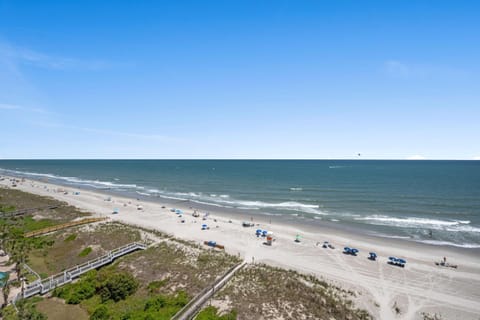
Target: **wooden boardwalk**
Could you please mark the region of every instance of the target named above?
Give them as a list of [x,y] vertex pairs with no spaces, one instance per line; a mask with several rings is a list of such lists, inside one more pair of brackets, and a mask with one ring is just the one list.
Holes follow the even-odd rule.
[[39,294],[44,294],[58,287],[71,282],[76,278],[89,271],[100,267],[110,263],[117,258],[137,250],[143,250],[147,248],[145,244],[137,242],[131,243],[113,250],[102,256],[66,270],[63,272],[52,276],[46,279],[35,281],[25,286],[23,293],[20,293],[15,299],[16,302],[21,298],[27,298]]
[[178,312],[170,320],[189,320],[193,319],[207,301],[210,298],[217,292],[232,278],[235,273],[246,265],[246,261],[245,261],[236,265],[230,269],[221,277],[215,281],[213,285],[208,287],[203,290],[195,297],[191,300]]
[[103,217],[105,218],[89,218],[76,221],[69,222],[53,226],[37,230],[25,233],[25,237],[32,237],[37,236],[56,231],[68,228],[75,226],[92,223],[97,222],[104,221],[108,219],[108,218]]

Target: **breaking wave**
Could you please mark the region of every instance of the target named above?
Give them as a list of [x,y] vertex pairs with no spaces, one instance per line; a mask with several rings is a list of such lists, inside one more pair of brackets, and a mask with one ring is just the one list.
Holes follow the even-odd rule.
[[371,215],[364,217],[355,217],[354,220],[361,221],[367,221],[371,224],[405,228],[425,228],[450,231],[455,232],[480,232],[480,228],[471,226],[469,220],[446,220],[432,219],[413,217],[402,218],[379,215]]

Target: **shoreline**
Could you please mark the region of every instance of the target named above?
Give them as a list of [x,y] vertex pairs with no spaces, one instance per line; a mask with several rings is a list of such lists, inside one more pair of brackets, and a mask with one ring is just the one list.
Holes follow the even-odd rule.
[[[0,169],[2,175],[49,182],[67,187],[76,188],[118,196],[136,198],[159,203],[182,204],[203,210],[220,212],[221,214],[250,215],[261,218],[262,216],[291,224],[326,226],[341,232],[356,233],[391,239],[397,239],[437,246],[449,246],[453,248],[480,250],[480,240],[478,236],[478,220],[476,216],[458,217],[452,212],[448,215],[425,214],[425,208],[419,211],[419,215],[414,214],[416,209],[391,211],[387,205],[385,213],[379,208],[374,206],[365,212],[361,207],[337,205],[323,209],[323,205],[313,200],[314,195],[308,192],[302,197],[290,196],[281,192],[272,185],[276,193],[282,193],[282,197],[257,197],[255,193],[246,198],[236,197],[236,190],[214,188],[214,194],[210,191],[201,192],[205,188],[197,186],[186,190],[174,187],[178,182],[171,177],[167,178],[172,188],[149,183],[149,179],[132,180],[126,179],[120,171],[108,178],[99,172],[100,178],[77,178],[75,174],[58,173],[38,173],[32,170],[17,168]],[[442,205],[449,208],[456,205],[462,206],[454,196]],[[403,197],[393,196],[385,203],[402,201]],[[352,199],[346,199],[347,204]],[[314,206],[318,209],[309,209]],[[325,201],[330,201],[328,196]],[[285,184],[281,190],[285,190]],[[343,210],[336,210],[343,207]]]
[[[393,239],[333,229],[328,227],[282,221],[276,216],[265,216],[255,215],[254,220],[260,227],[274,232],[276,239],[272,247],[262,245],[263,239],[255,237],[254,233],[256,228],[245,228],[241,226],[242,220],[250,221],[249,215],[240,216],[220,210],[209,209],[210,214],[206,220],[192,217],[191,203],[179,203],[139,200],[110,193],[77,188],[28,179],[15,188],[23,191],[52,197],[93,213],[126,223],[166,232],[177,237],[202,243],[206,240],[214,240],[226,247],[227,252],[240,255],[247,261],[263,262],[317,276],[360,293],[355,304],[366,309],[374,316],[381,319],[399,318],[393,313],[392,304],[396,303],[402,311],[402,319],[417,318],[419,310],[427,312],[436,311],[450,318],[475,319],[480,312],[480,268],[479,250],[425,244],[401,239]],[[460,266],[457,271],[434,266],[433,262],[438,260],[447,255],[448,260]],[[403,270],[386,264],[388,255],[407,259],[407,265]],[[344,245],[359,248],[360,254],[356,257],[346,256],[341,253]],[[169,211],[172,206],[182,210],[185,223],[181,223],[176,214]],[[365,258],[369,251],[375,251],[380,257],[376,263]],[[321,248],[322,241],[329,241],[335,245],[335,250]],[[300,244],[293,241],[297,233],[302,237]],[[200,226],[206,222],[211,230],[201,230]],[[57,189],[67,190],[68,194],[53,192]],[[0,181],[0,185],[9,187],[9,181]],[[119,214],[112,215],[113,208],[119,208]],[[143,206],[143,210],[137,210],[136,204]],[[74,195],[74,191],[80,191],[80,195]],[[105,201],[105,197],[111,197],[111,201]],[[449,293],[455,291],[455,297]],[[424,274],[431,274],[427,279]]]

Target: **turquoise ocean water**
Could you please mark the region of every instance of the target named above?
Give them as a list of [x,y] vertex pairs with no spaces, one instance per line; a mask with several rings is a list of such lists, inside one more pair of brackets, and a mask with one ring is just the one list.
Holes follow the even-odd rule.
[[190,201],[195,205],[222,207],[233,212],[284,217],[332,225],[347,226],[356,230],[386,237],[401,238],[438,245],[451,245],[468,248],[480,248],[480,161],[401,161],[337,160],[180,160],[0,160],[0,174],[21,176],[37,179],[49,179],[51,182],[118,193],[157,200],[163,198],[173,201]]

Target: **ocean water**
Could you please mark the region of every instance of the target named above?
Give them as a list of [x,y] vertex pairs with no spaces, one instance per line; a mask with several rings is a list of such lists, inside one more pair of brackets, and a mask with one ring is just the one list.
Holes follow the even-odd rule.
[[401,238],[438,245],[451,245],[469,248],[480,248],[480,161],[435,161],[297,160],[0,160],[0,174],[21,176],[37,179],[47,179],[55,183],[102,190],[154,199],[187,200],[202,205],[221,207],[250,214],[287,216],[293,219],[311,220],[336,225],[348,226],[359,231],[386,237]]

